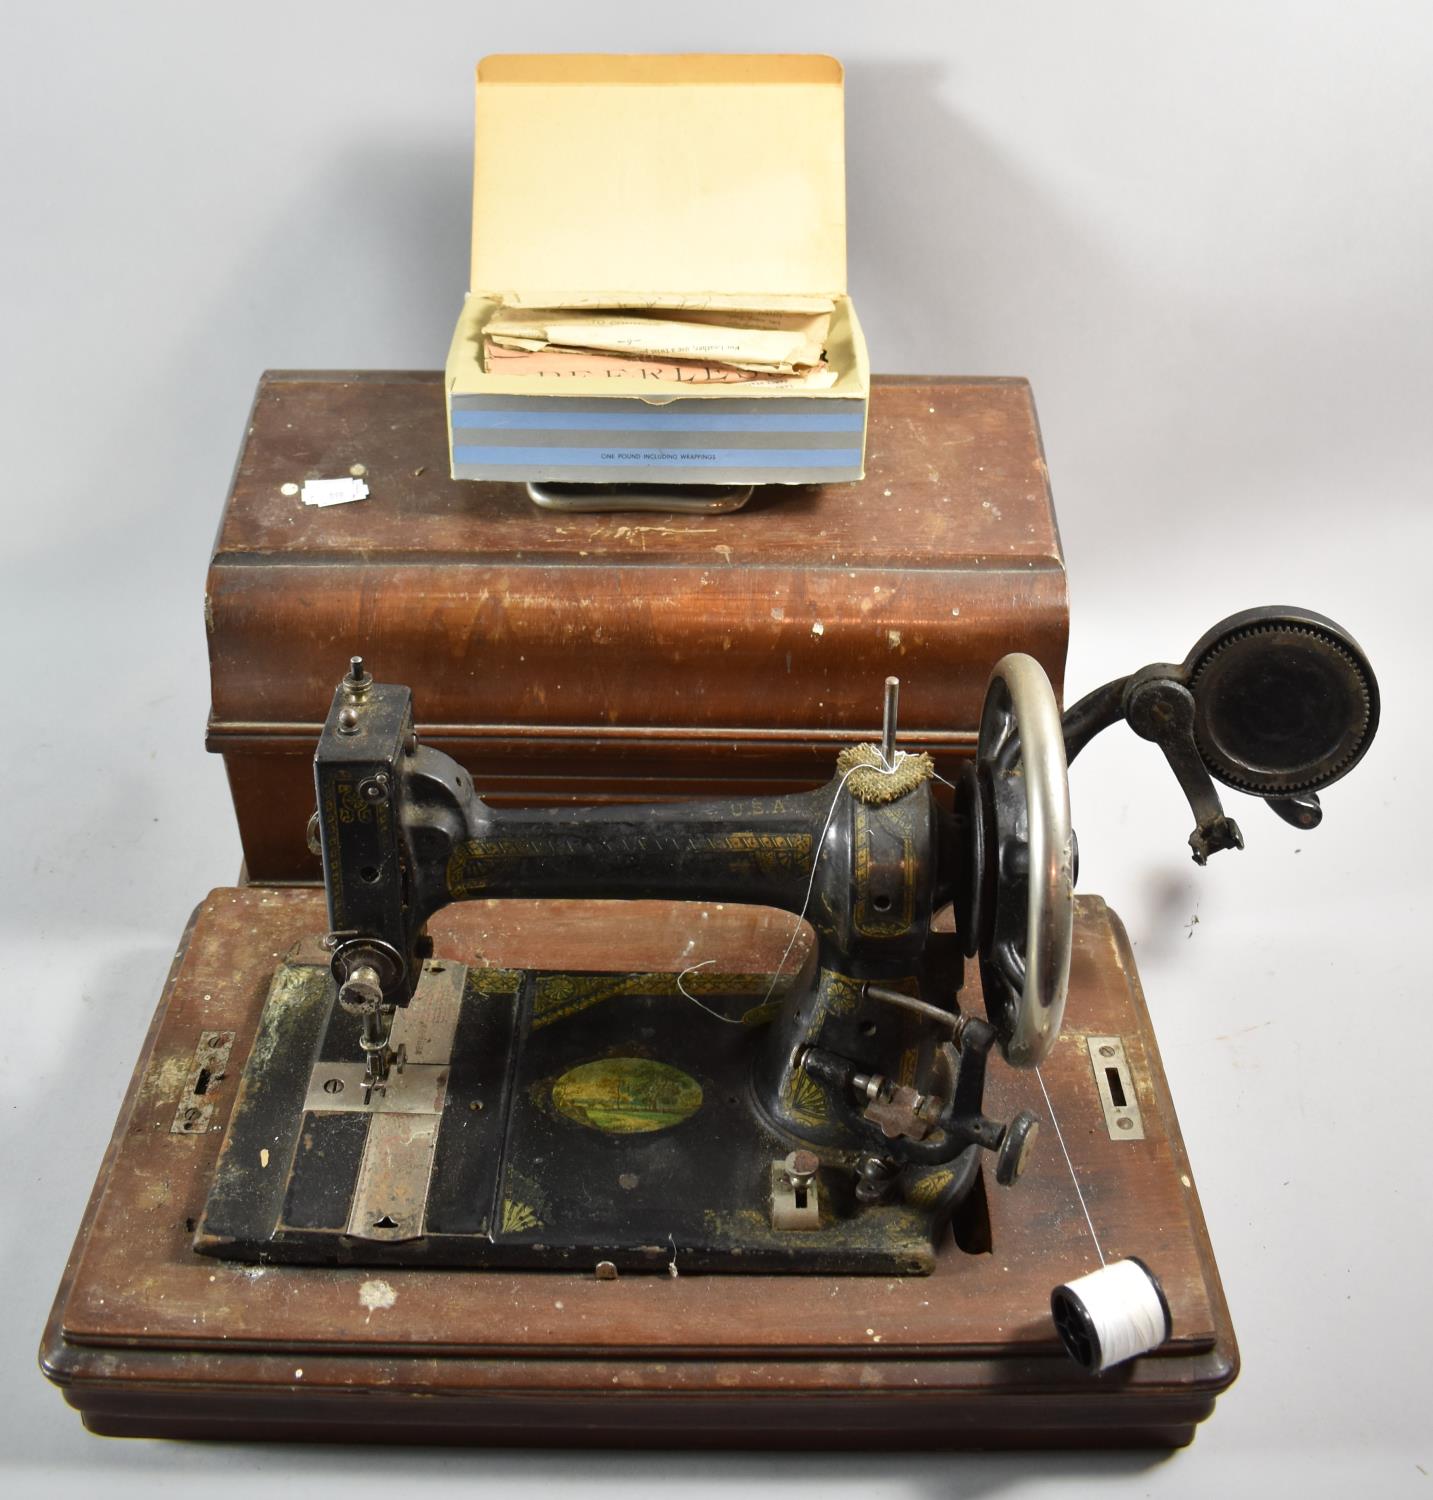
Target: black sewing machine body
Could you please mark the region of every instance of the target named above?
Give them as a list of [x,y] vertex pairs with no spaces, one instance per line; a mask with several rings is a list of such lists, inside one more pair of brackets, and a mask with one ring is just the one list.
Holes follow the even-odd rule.
[[[1316,790],[1352,768],[1377,727],[1377,688],[1361,652],[1338,626],[1306,612],[1266,610],[1224,621],[1178,666],[1155,666],[1096,691],[1061,718],[1042,673],[1028,657],[1005,658],[991,680],[977,756],[938,797],[929,761],[897,752],[892,690],[882,746],[845,751],[831,783],[802,795],[632,807],[501,809],[482,803],[456,761],[417,742],[409,689],[373,683],[358,661],[337,691],[317,753],[315,834],[323,853],[330,922],[327,959],[281,966],[243,1079],[195,1247],[208,1255],[295,1262],[756,1271],[925,1273],[991,1154],[998,1183],[1013,1184],[1036,1138],[1033,1115],[991,1121],[981,1108],[987,1059],[1036,1066],[1058,1035],[1068,973],[1076,855],[1065,780],[1066,757],[1120,717],[1163,748],[1195,812],[1194,858],[1243,843],[1209,776],[1264,797],[1283,817],[1309,827],[1319,818]],[[487,969],[432,952],[427,920],[454,900],[569,896],[754,903],[806,918],[817,939],[805,961],[774,973],[715,973],[703,964],[697,923],[686,970],[623,975]],[[979,962],[984,1019],[959,1004],[966,960]]]
[[[264,1022],[266,1069],[247,1076],[198,1247],[257,1258],[557,1266],[608,1261],[615,1267],[929,1271],[936,1238],[1003,1129],[979,1116],[980,1086],[993,1031],[980,1022],[958,1062],[925,1017],[870,997],[870,980],[955,995],[964,962],[956,933],[930,934],[933,912],[954,900],[960,819],[936,806],[927,778],[883,804],[843,795],[843,779],[802,795],[630,808],[503,810],[482,804],[453,760],[416,742],[407,688],[341,686],[315,761],[336,971],[282,972]],[[808,915],[818,942],[797,973],[712,974],[694,949],[688,973],[614,975],[471,969],[431,955],[426,920],[454,899],[592,896],[758,903]],[[880,1138],[852,1107],[836,1108],[810,1053],[815,1044],[872,1077],[898,1070],[907,1090],[964,1072],[965,1128],[871,1187],[859,1175],[786,1160],[802,1150],[858,1158]],[[394,999],[393,1065],[376,1085],[359,1062],[367,1012],[337,1004],[339,978],[367,968]],[[371,1136],[398,1131],[404,1143],[385,1151],[380,1183]],[[251,1164],[265,1151],[288,1171],[256,1174]]]

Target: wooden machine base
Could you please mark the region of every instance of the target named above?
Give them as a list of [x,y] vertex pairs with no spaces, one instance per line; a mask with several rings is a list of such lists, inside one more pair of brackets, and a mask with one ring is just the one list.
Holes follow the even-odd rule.
[[[1053,1128],[1045,1130],[1024,1178],[1007,1190],[987,1175],[928,1277],[679,1274],[629,1274],[607,1281],[585,1272],[250,1266],[198,1256],[190,1241],[277,959],[325,925],[321,891],[257,886],[217,890],[200,906],[180,948],[43,1336],[41,1364],[94,1433],[133,1436],[570,1445],[856,1448],[1181,1446],[1238,1371],[1233,1332],[1124,929],[1099,898],[1080,897],[1066,1031],[1041,1071],[1106,1257],[1140,1256],[1160,1278],[1172,1310],[1173,1337],[1158,1351],[1099,1377],[1086,1374],[1061,1351],[1048,1310],[1051,1289],[1098,1266],[1098,1257]],[[655,903],[479,902],[449,908],[431,923],[438,955],[469,964],[620,971],[661,970],[707,958],[774,967],[789,936],[789,915],[761,909]],[[1121,1042],[1139,1120],[1118,1133],[1087,1038]],[[993,1065],[986,1110],[998,1119],[1026,1107],[1049,1119],[1038,1077]]]

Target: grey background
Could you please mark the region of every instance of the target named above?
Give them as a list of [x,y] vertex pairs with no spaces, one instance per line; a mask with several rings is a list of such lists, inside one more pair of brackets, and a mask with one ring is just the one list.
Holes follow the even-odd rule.
[[[599,1496],[773,1485],[801,1495],[1253,1494],[1433,1495],[1428,1258],[1430,1219],[1427,734],[1433,279],[1433,23],[1421,4],[657,5],[5,5],[0,23],[0,241],[5,777],[0,944],[7,1023],[0,1102],[4,1320],[0,1463],[25,1492],[252,1494],[285,1480],[358,1494],[494,1490]],[[1110,898],[1131,929],[1242,1345],[1246,1370],[1191,1449],[1177,1456],[733,1457],[231,1450],[90,1439],[32,1363],[44,1315],[179,932],[199,896],[234,877],[240,859],[220,765],[201,749],[208,685],[200,598],[209,545],[256,376],[264,366],[431,367],[441,362],[466,277],[471,62],[498,50],[825,50],[848,64],[850,280],[879,370],[1029,374],[1039,400],[1073,582],[1072,690],[1186,648],[1212,619],[1251,602],[1305,602],[1346,621],[1375,659],[1386,695],[1382,737],[1360,773],[1328,794],[1326,827],[1309,837],[1240,805],[1250,848],[1197,872],[1182,851],[1188,816],[1154,753],[1130,740],[1100,744],[1072,776],[1085,888]]]

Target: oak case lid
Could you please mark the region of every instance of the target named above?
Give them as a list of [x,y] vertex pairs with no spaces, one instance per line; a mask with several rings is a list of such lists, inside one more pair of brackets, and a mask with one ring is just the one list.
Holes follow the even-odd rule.
[[[797,487],[731,516],[537,516],[519,485],[449,479],[439,372],[271,372],[258,389],[208,579],[206,606],[212,685],[208,747],[224,754],[252,879],[316,878],[302,832],[313,805],[312,752],[337,679],[356,650],[380,679],[413,687],[423,736],[457,756],[486,795],[520,801],[642,799],[807,788],[827,779],[836,750],[878,728],[883,677],[899,674],[904,743],[946,759],[970,752],[989,667],[1014,647],[1036,655],[1059,690],[1069,626],[1064,568],[1030,389],[1023,380],[877,377],[872,388],[868,477],[856,483]],[[348,469],[363,464],[371,497],[353,506],[307,507],[284,487]]]
[[[903,725],[973,730],[990,664],[1015,646],[1033,652],[1059,685],[1068,621],[1063,563],[1029,386],[1018,380],[879,378],[873,394],[868,478],[854,485],[805,486],[732,517],[584,516],[538,520],[518,487],[449,480],[437,373],[270,373],[260,385],[208,579],[208,615],[215,724],[233,729],[285,722],[317,733],[339,672],[358,650],[384,679],[413,685],[425,723],[606,726],[685,725],[706,731],[767,725],[846,732],[872,718],[886,673],[903,676]],[[343,471],[362,462],[372,495],[357,505],[314,509],[283,493],[283,484]]]

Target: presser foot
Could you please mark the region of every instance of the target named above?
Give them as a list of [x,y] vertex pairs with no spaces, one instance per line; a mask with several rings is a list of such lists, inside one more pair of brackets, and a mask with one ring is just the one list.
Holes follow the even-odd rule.
[[406,1064],[406,1046],[402,1043],[395,1049],[385,1042],[380,1049],[373,1051],[365,1049],[365,1071],[362,1089],[364,1105],[371,1103],[374,1094],[386,1095],[391,1077],[394,1073],[402,1075]]
[[360,1019],[359,1047],[364,1057],[363,1102],[369,1105],[374,1095],[386,1093],[390,1076],[395,1071],[402,1072],[406,1062],[406,1044],[393,1045],[395,1006],[386,998],[384,976],[380,969],[388,955],[365,947],[359,950],[360,956],[344,965],[342,948],[336,958],[343,974],[337,996],[338,1008]]

